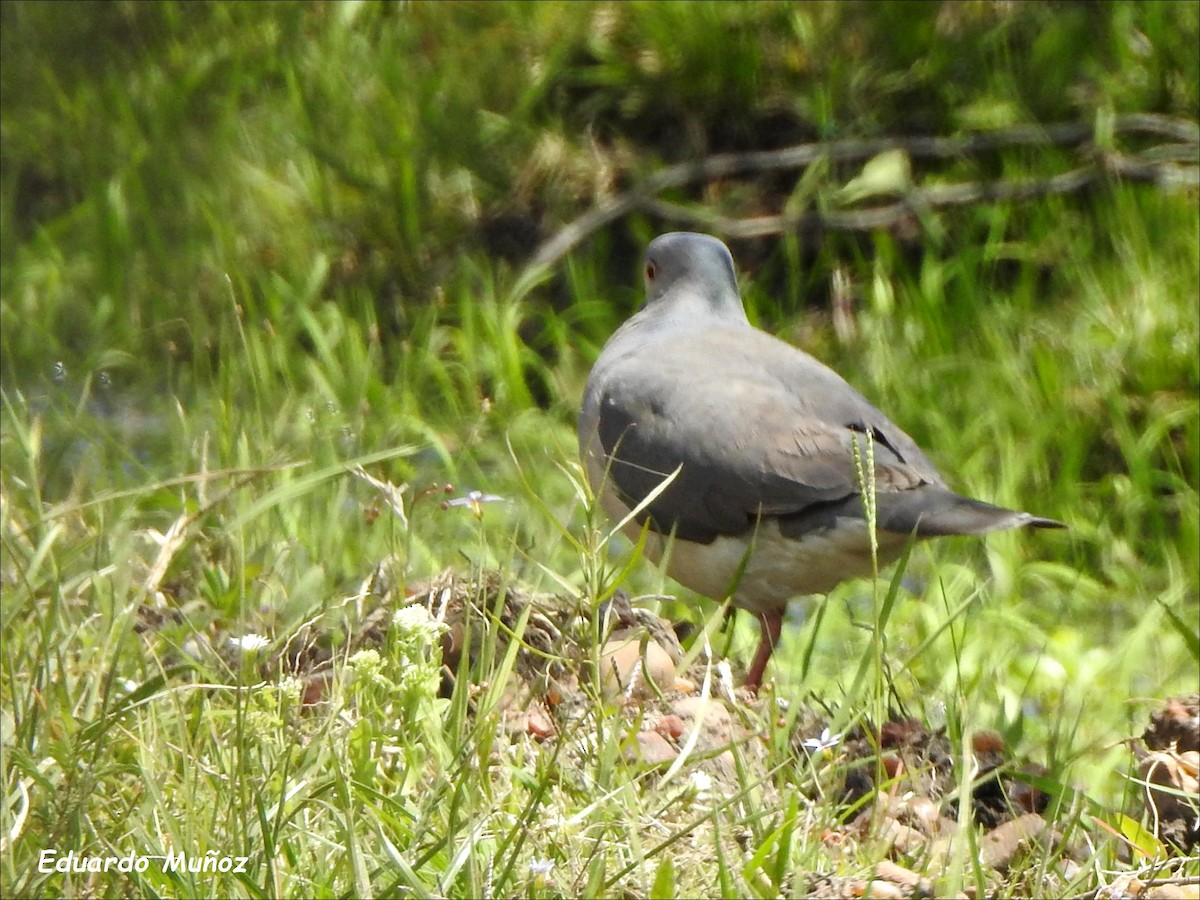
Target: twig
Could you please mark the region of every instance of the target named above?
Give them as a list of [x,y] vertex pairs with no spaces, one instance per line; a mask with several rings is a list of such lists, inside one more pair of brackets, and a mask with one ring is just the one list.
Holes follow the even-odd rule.
[[717,155],[668,167],[649,177],[637,188],[603,201],[562,228],[536,250],[517,282],[525,283],[563,258],[592,233],[635,210],[657,213],[673,220],[701,224],[732,238],[755,237],[800,227],[820,227],[843,230],[865,230],[889,226],[923,205],[934,207],[958,206],[990,199],[1022,199],[1076,191],[1096,180],[1103,171],[1171,186],[1193,186],[1200,182],[1194,170],[1167,165],[1173,161],[1194,162],[1200,139],[1200,125],[1192,121],[1150,114],[1116,116],[1112,124],[1112,134],[1144,133],[1161,136],[1188,146],[1160,145],[1142,158],[1105,154],[1101,162],[1046,179],[988,184],[942,185],[910,191],[902,202],[871,209],[769,216],[738,220],[690,210],[655,198],[662,191],[699,181],[802,167],[821,159],[836,161],[866,160],[889,150],[900,150],[915,158],[946,159],[1008,147],[1082,144],[1096,134],[1092,123],[1063,123],[1045,126],[1024,125],[980,134],[946,137],[856,139],[799,145],[779,150]]
[[966,206],[985,201],[1026,200],[1038,197],[1073,193],[1097,181],[1107,170],[1127,179],[1152,181],[1169,186],[1200,186],[1200,174],[1194,169],[1179,169],[1122,156],[1105,158],[1104,164],[1082,167],[1049,178],[983,183],[979,182],[911,189],[899,202],[860,210],[808,212],[736,219],[670,202],[640,197],[634,208],[667,220],[718,232],[729,238],[744,239],[776,234],[823,229],[851,231],[867,231],[887,228],[911,218],[920,210]]

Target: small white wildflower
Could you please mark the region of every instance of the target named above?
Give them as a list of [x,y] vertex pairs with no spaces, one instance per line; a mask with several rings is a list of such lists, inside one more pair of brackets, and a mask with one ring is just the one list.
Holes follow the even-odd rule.
[[372,648],[357,651],[347,659],[347,666],[354,669],[371,670],[378,670],[382,668],[382,660],[378,651]]
[[300,701],[304,695],[306,685],[302,680],[294,676],[286,675],[280,678],[276,685],[276,689],[280,697],[288,702],[296,703]]
[[414,603],[394,611],[392,619],[392,625],[403,633],[410,634],[418,634],[432,639],[437,637],[444,631],[448,631],[448,626],[443,622],[436,620],[426,607],[420,603]]
[[384,688],[391,688],[395,686],[384,674],[384,661],[379,652],[372,648],[357,651],[346,660],[347,669],[352,674],[354,682],[361,687],[372,684]]
[[841,742],[843,737],[842,733],[831,733],[829,728],[825,727],[819,737],[806,739],[802,742],[802,746],[807,750],[814,753],[822,753],[827,750],[837,747]]
[[242,651],[244,653],[249,654],[254,653],[268,646],[270,642],[267,638],[259,634],[251,633],[240,637],[232,636],[228,638],[228,643],[233,649]]
[[469,507],[476,518],[481,518],[483,514],[482,504],[490,502],[500,502],[506,500],[502,496],[486,493],[476,490],[470,490],[463,495],[443,502],[442,506],[444,509],[452,507],[463,506]]
[[534,858],[529,864],[529,872],[533,876],[535,884],[540,887],[545,886],[553,870],[555,865],[553,861],[549,859],[544,859]]
[[401,657],[399,671],[395,673],[394,680],[395,686],[402,692],[408,692],[430,696],[436,694],[439,681],[439,672],[431,666],[420,661],[414,661],[406,657]]
[[691,786],[695,791],[698,796],[704,796],[710,793],[713,787],[713,779],[708,773],[701,770],[695,770],[691,774],[689,779]]

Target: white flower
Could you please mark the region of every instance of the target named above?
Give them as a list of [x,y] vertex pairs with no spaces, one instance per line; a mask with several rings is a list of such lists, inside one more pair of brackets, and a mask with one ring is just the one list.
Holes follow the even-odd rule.
[[249,654],[254,653],[268,646],[270,642],[266,637],[255,633],[251,633],[241,637],[232,636],[228,638],[228,643],[233,649],[242,651],[244,653]]
[[382,660],[378,651],[372,648],[368,648],[356,652],[350,656],[346,663],[349,668],[369,672],[376,672],[382,669]]
[[486,493],[476,490],[470,490],[463,496],[451,499],[443,502],[443,508],[449,508],[459,506],[467,506],[477,518],[481,518],[483,513],[482,504],[489,502],[500,502],[506,500],[502,496]]
[[448,631],[448,626],[443,622],[436,620],[426,607],[420,603],[413,603],[395,611],[392,618],[392,625],[404,634],[420,635],[429,639],[437,638],[443,631]]
[[802,746],[807,750],[814,753],[820,753],[838,746],[841,742],[843,737],[841,733],[831,733],[829,728],[825,727],[818,738],[810,738],[803,741]]
[[689,781],[698,796],[703,796],[711,792],[713,785],[713,779],[708,773],[701,770],[696,770],[691,773]]
[[[373,648],[366,648],[353,653],[346,661],[346,667],[356,685],[361,688],[370,685],[389,690],[394,689],[396,686],[385,673],[385,662],[379,651]],[[401,676],[406,674],[402,669]]]
[[276,689],[280,697],[291,702],[299,702],[304,695],[305,683],[300,679],[294,676],[288,675],[280,677],[276,685]]
[[555,865],[553,861],[549,859],[544,859],[534,858],[529,864],[529,871],[538,886],[544,886],[553,870]]

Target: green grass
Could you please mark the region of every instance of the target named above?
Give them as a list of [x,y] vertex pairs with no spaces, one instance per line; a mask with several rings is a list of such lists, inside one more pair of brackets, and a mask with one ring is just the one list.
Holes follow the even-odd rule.
[[[876,832],[841,847],[826,838],[848,818],[833,789],[847,770],[837,751],[804,762],[769,715],[762,760],[741,745],[737,786],[708,789],[686,769],[664,780],[624,758],[632,714],[595,699],[577,741],[540,745],[505,734],[500,699],[513,664],[489,619],[480,658],[450,698],[436,696],[436,642],[423,632],[392,631],[375,657],[346,649],[369,591],[392,598],[443,569],[570,597],[586,619],[617,584],[636,594],[672,593],[663,613],[714,625],[718,606],[684,593],[615,537],[580,485],[573,419],[588,367],[608,334],[640,302],[637,257],[647,238],[671,226],[639,214],[612,223],[538,280],[519,281],[521,265],[558,226],[666,164],[712,153],[856,136],[913,135],[1146,111],[1195,119],[1200,92],[1195,4],[1018,5],[784,4],[57,4],[3,3],[0,205],[0,444],[3,811],[0,894],[128,896],[804,896],[814,873],[862,877],[887,851]],[[1070,523],[1068,533],[1004,534],[917,547],[893,597],[889,579],[844,584],[788,629],[772,671],[793,715],[817,705],[841,726],[877,718],[885,705],[947,726],[960,790],[970,791],[969,735],[994,728],[1017,756],[1045,764],[1064,841],[1089,844],[1097,868],[1070,872],[1056,852],[1033,852],[997,883],[977,865],[973,827],[927,872],[942,894],[970,886],[990,895],[1081,895],[1140,865],[1106,829],[1143,815],[1124,738],[1140,733],[1154,705],[1197,684],[1193,626],[1200,614],[1200,319],[1196,313],[1200,236],[1195,194],[1109,178],[1083,194],[938,212],[920,238],[832,233],[733,244],[753,318],[834,366],[922,444],[958,489]],[[825,164],[804,175],[681,188],[670,198],[741,216],[792,203],[828,209],[860,166]],[[208,643],[215,635],[264,634],[273,653],[317,616],[336,653],[324,704],[302,709],[298,684]],[[36,870],[46,848],[88,855],[248,855],[248,873],[65,875]],[[1077,163],[1064,149],[1027,149],[916,167],[921,183],[1052,174]],[[855,333],[839,337],[824,301],[835,267],[850,274]],[[502,496],[481,509],[442,506],[446,484]],[[756,633],[743,622],[713,644],[746,661]],[[404,488],[400,512],[350,468]]]

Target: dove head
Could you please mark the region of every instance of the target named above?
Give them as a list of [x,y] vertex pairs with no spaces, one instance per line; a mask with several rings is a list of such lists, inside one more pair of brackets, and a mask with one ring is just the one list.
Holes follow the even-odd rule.
[[646,289],[646,310],[658,315],[695,317],[700,316],[717,317],[732,321],[747,322],[738,289],[732,256],[723,242],[709,235],[687,232],[673,232],[656,237],[646,248],[643,271]]

